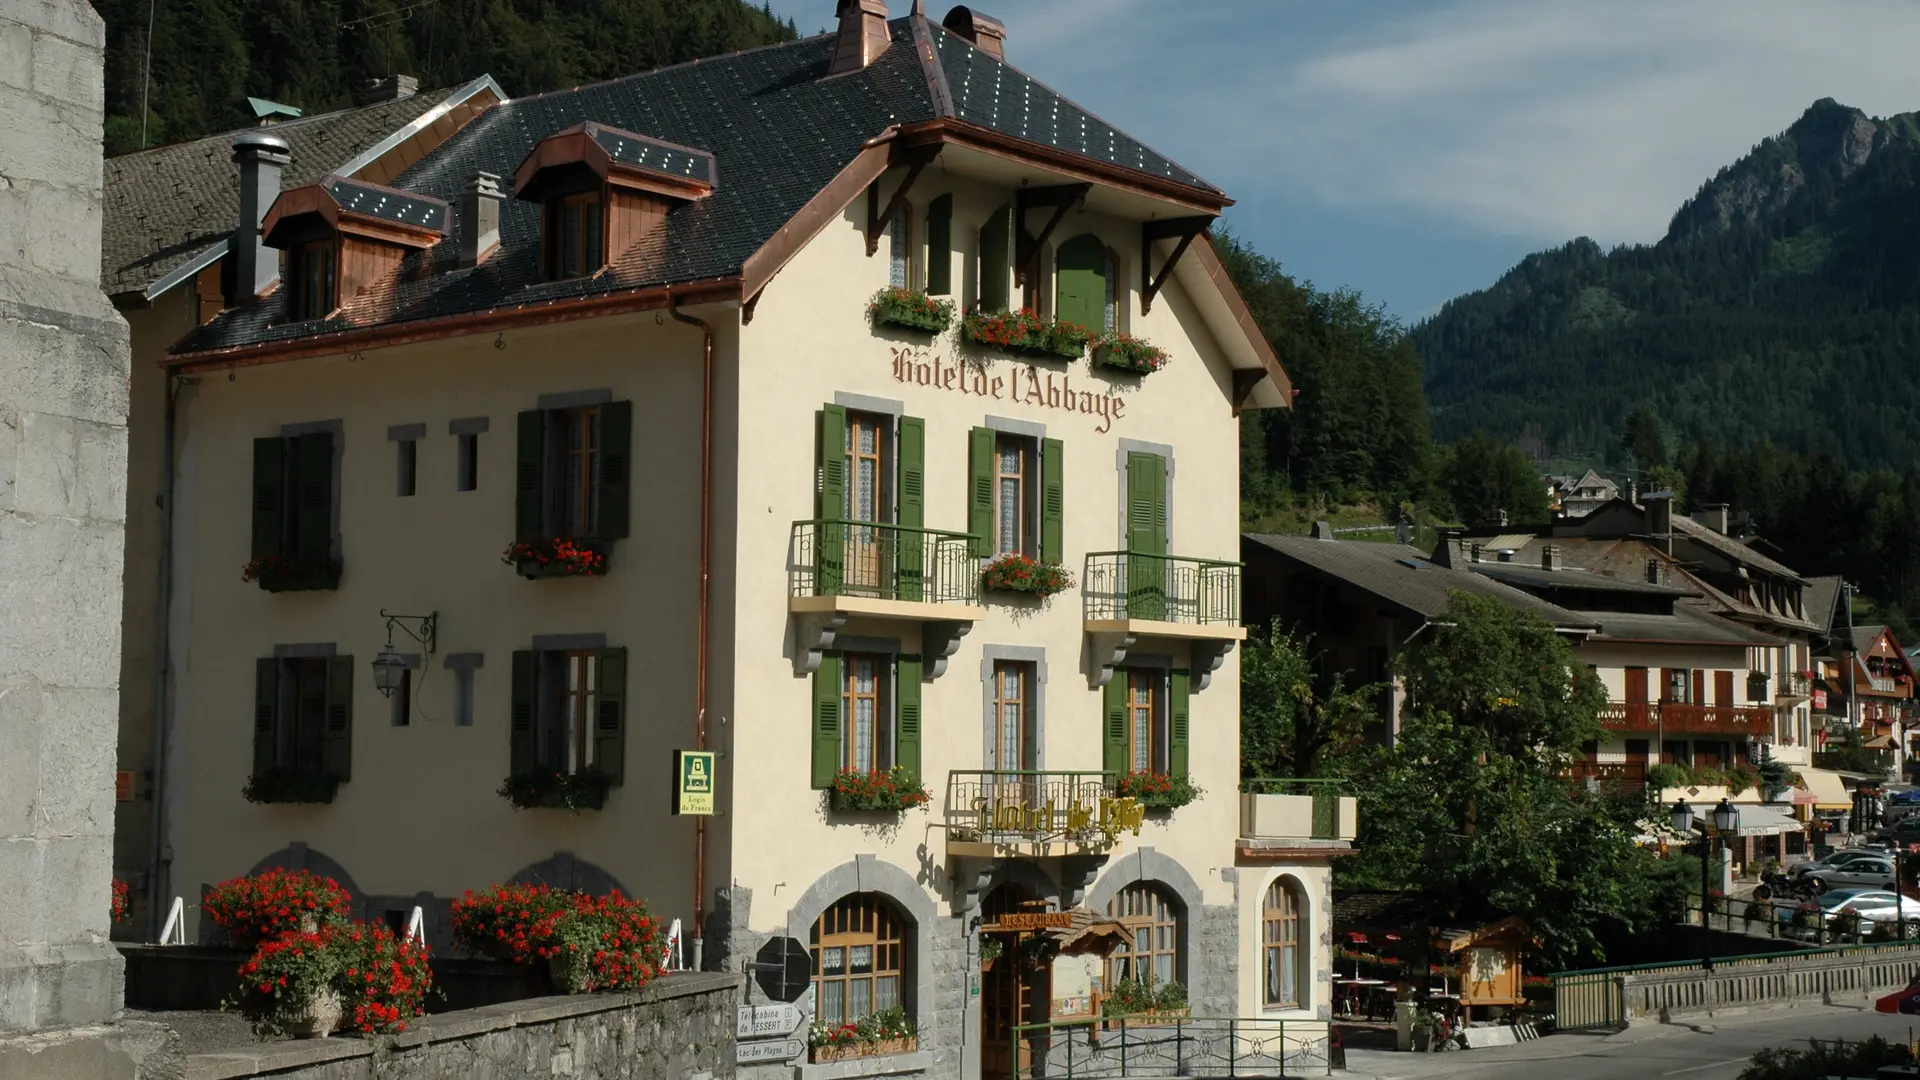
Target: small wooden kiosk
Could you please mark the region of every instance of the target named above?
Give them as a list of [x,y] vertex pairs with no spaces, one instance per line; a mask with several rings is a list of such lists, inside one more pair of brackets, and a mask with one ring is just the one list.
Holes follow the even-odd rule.
[[1471,1023],[1474,1006],[1518,1008],[1525,1004],[1522,952],[1531,936],[1524,922],[1517,917],[1509,917],[1473,930],[1442,930],[1433,938],[1436,949],[1451,958],[1450,966],[1457,964],[1460,974],[1460,1002],[1464,1023]]

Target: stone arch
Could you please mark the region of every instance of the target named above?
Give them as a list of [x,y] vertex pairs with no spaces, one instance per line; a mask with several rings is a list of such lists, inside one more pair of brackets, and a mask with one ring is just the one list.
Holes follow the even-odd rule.
[[578,891],[602,897],[616,890],[629,897],[631,893],[623,887],[619,880],[598,865],[578,858],[570,851],[558,851],[548,858],[530,865],[515,873],[509,880],[509,884],[544,884],[554,889]]
[[1139,883],[1155,884],[1169,895],[1179,909],[1179,921],[1176,968],[1180,979],[1190,992],[1195,991],[1195,930],[1204,906],[1204,895],[1196,880],[1176,860],[1149,847],[1142,847],[1117,859],[1087,892],[1083,905],[1095,913],[1105,913],[1110,902],[1126,887]]
[[817,878],[788,911],[785,934],[806,945],[814,925],[823,911],[848,895],[863,893],[881,895],[891,902],[911,924],[910,978],[913,992],[911,1002],[916,1024],[924,1031],[930,1029],[934,1014],[933,930],[938,914],[935,900],[910,872],[869,854],[859,854],[853,861],[840,864]]
[[1044,870],[1032,861],[1019,859],[1001,859],[992,864],[990,870],[979,877],[975,883],[973,903],[975,907],[1001,885],[1012,884],[1021,886],[1035,897],[1046,900],[1063,909],[1069,905],[1064,902],[1060,885]]

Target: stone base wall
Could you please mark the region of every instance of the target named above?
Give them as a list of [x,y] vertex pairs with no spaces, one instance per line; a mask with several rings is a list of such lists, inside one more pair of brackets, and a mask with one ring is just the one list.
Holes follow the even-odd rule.
[[33,1034],[0,1037],[0,1080],[175,1080],[184,1075],[185,1061],[173,1032],[158,1023],[127,1022],[110,1025],[87,1026]]
[[342,1037],[279,1043],[187,1059],[187,1075],[196,1080],[237,1080],[244,1077],[269,1076],[286,1080],[443,1080],[447,1077],[485,1077],[489,1080],[602,1080],[667,1077],[689,1080],[732,1080],[735,1076],[735,1026],[741,986],[738,976],[691,973],[661,979],[635,998],[600,995],[543,998],[425,1017],[403,1035],[371,1039]]

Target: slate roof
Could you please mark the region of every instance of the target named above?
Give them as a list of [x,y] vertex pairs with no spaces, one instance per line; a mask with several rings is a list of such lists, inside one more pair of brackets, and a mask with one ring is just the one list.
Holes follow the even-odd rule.
[[1634,579],[1603,575],[1584,568],[1568,568],[1553,570],[1517,563],[1483,562],[1467,565],[1473,572],[1523,588],[1544,588],[1677,597],[1695,595],[1691,590]]
[[328,176],[320,184],[344,210],[406,225],[448,232],[451,227],[450,209],[445,202],[411,193],[347,178]]
[[[510,178],[539,140],[587,121],[708,153],[725,180],[710,196],[673,206],[663,227],[589,278],[544,281],[538,265],[539,206],[509,197],[500,212],[500,249],[476,268],[457,267],[457,243],[410,254],[397,273],[326,320],[283,323],[281,301],[273,295],[219,316],[175,348],[182,353],[286,340],[385,323],[400,323],[642,288],[728,278],[879,135],[898,125],[955,117],[1095,160],[1115,163],[1219,197],[1218,190],[938,24],[914,15],[890,21],[891,46],[863,70],[825,78],[836,42],[832,33],[652,71],[603,83],[506,101],[488,110],[399,177],[396,186],[453,203],[479,170]],[[924,62],[916,42],[917,31],[932,43]]]
[[1671,517],[1673,531],[1738,562],[1796,581],[1803,580],[1797,572],[1753,549],[1750,545],[1726,536],[1685,516],[1676,514]]
[[675,145],[634,133],[592,124],[585,129],[613,160],[622,164],[711,184],[715,181],[714,159],[709,152]]
[[1325,540],[1293,535],[1245,534],[1242,540],[1271,550],[1427,619],[1438,618],[1447,612],[1453,591],[1462,591],[1496,599],[1511,607],[1536,614],[1558,629],[1591,629],[1599,625],[1596,617],[1573,612],[1510,586],[1461,569],[1442,567],[1430,561],[1417,549],[1407,545],[1353,541]]
[[1596,641],[1676,642],[1707,645],[1771,646],[1782,644],[1780,640],[1738,622],[1703,611],[1684,602],[1670,615],[1627,613],[1605,611],[1590,613],[1602,625]]
[[1830,633],[1839,610],[1839,601],[1841,594],[1842,578],[1838,576],[1810,577],[1803,596],[1803,603],[1809,622]]
[[[224,244],[238,219],[238,166],[231,161],[232,142],[245,128],[104,160],[102,251],[102,289],[109,295],[141,291],[216,244]],[[276,123],[270,130],[289,143],[293,159],[281,176],[285,189],[308,184],[337,169],[446,99],[454,90],[440,89],[367,106]]]

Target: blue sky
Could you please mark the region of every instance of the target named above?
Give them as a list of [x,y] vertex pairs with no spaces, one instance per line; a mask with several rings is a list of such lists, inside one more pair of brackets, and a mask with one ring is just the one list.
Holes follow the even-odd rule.
[[[1658,240],[1674,210],[1706,179],[1826,95],[1876,115],[1920,109],[1920,67],[1913,64],[1913,43],[1920,40],[1920,5],[1910,0],[1223,0],[992,0],[978,6],[1008,24],[1008,60],[1225,189],[1237,200],[1227,224],[1293,273],[1324,287],[1351,286],[1408,321],[1429,314],[1454,295],[1488,285],[1523,255],[1585,234],[1605,245]],[[771,0],[807,35],[833,23],[834,0]],[[929,15],[941,18],[951,0],[926,0]],[[890,0],[894,15],[907,14],[912,0]]]

